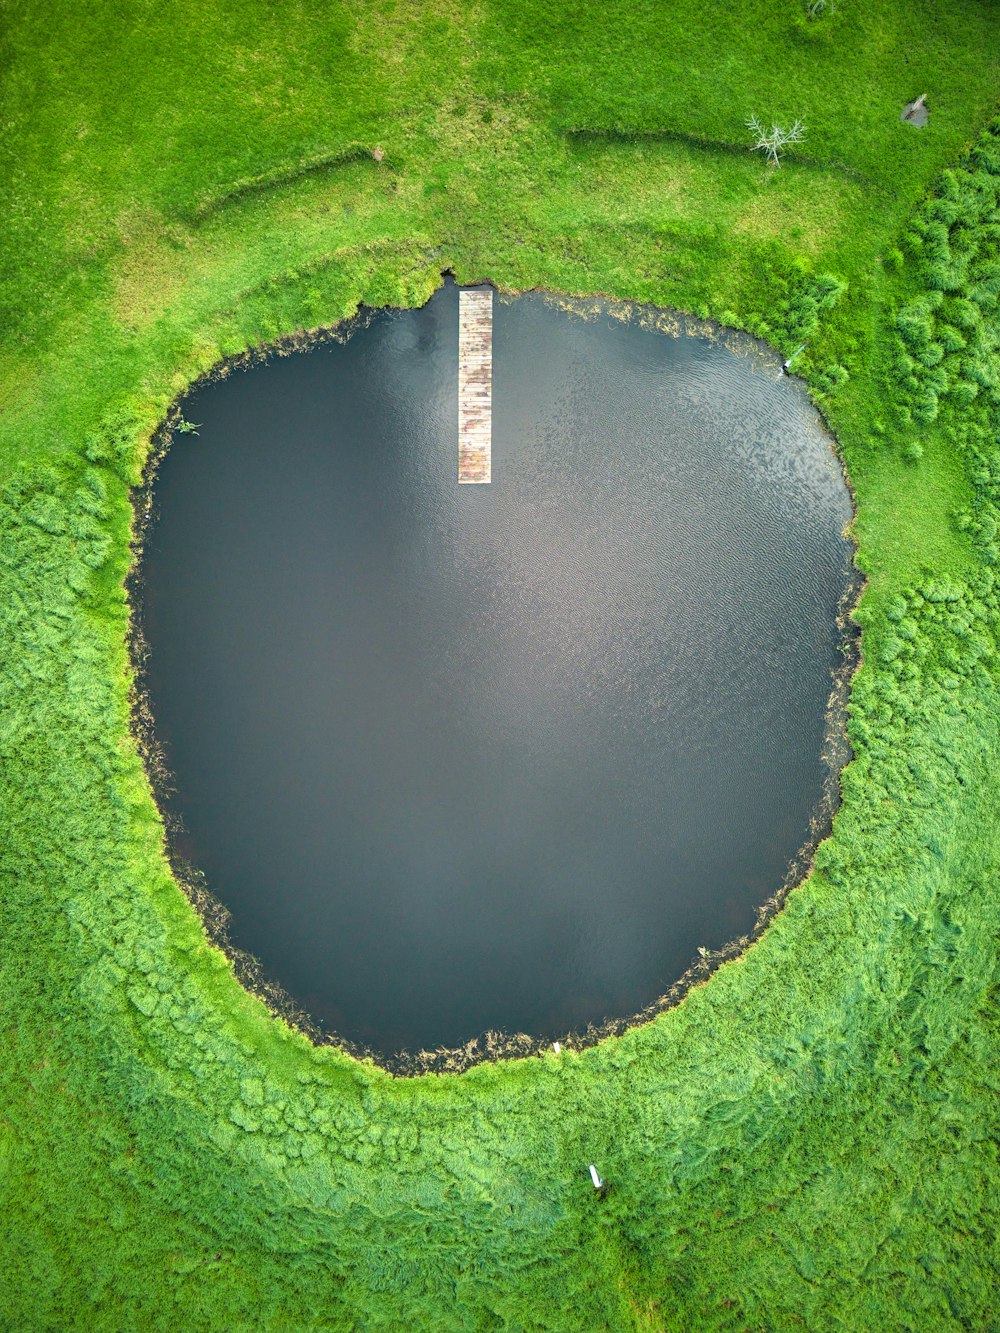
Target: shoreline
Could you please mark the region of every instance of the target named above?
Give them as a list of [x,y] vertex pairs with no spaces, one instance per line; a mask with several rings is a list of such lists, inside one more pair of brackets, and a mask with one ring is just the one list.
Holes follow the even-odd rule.
[[[143,555],[151,526],[155,519],[155,484],[159,465],[172,443],[185,399],[199,387],[225,379],[235,371],[333,343],[343,343],[368,327],[379,314],[400,312],[408,307],[360,307],[353,316],[334,326],[294,333],[222,360],[178,394],[150,442],[140,484],[129,491],[133,515],[130,570],[125,581],[130,624],[127,645],[132,678],[132,737],[143,764],[164,831],[164,849],[173,879],[197,915],[210,945],[225,956],[242,988],[264,1004],[272,1018],[279,1019],[319,1048],[331,1047],[397,1077],[410,1078],[431,1073],[463,1073],[480,1064],[544,1056],[557,1041],[565,1050],[583,1051],[648,1023],[681,1003],[692,988],[708,980],[724,963],[742,957],[765,933],[793,891],[811,875],[817,847],[830,836],[841,801],[841,776],[853,757],[846,729],[851,680],[861,660],[860,629],[851,618],[866,585],[856,566],[857,546],[850,532],[857,515],[856,499],[836,439],[817,404],[817,411],[851,500],[852,517],[844,532],[852,547],[847,583],[841,595],[835,622],[841,633],[842,664],[835,670],[824,716],[822,789],[809,821],[807,837],[789,862],[783,881],[756,910],[757,918],[752,929],[715,949],[704,949],[665,992],[636,1012],[551,1036],[491,1030],[475,1035],[463,1044],[387,1054],[333,1032],[312,1017],[252,953],[235,946],[229,933],[232,911],[213,893],[202,872],[179,853],[177,843],[183,831],[179,818],[170,808],[171,773],[160,746],[144,677],[148,648],[143,627]],[[781,374],[781,353],[749,333],[667,308],[597,296],[579,297],[537,288],[521,293],[494,288],[504,300],[535,293],[561,310],[585,321],[606,316],[672,337],[700,336],[759,357],[760,367]],[[442,271],[442,285],[453,280],[450,269]]]

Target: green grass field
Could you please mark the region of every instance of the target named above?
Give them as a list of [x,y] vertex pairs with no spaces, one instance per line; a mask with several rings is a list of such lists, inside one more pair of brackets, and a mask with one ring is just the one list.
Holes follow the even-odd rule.
[[[1000,859],[1000,203],[1000,11],[992,0],[850,0],[812,20],[800,0],[436,3],[49,3],[0,0],[0,684],[1,1322],[2,1328],[440,1330],[985,1329],[997,1326],[997,936]],[[151,436],[180,392],[221,358],[374,305],[422,302],[448,267],[464,280],[618,296],[680,308],[764,335],[787,354],[809,340],[797,364],[838,438],[857,499],[863,664],[854,678],[844,804],[810,875],[759,941],[657,1020],[590,1049],[405,1080],[306,1041],[243,991],[169,873],[159,818],[131,732],[126,575],[132,562],[129,487],[140,479]],[[775,171],[749,152],[746,116],[807,123],[806,140]],[[925,91],[932,116],[923,131],[899,122],[902,105]],[[614,1188],[598,1202],[586,1172],[593,1160]]]

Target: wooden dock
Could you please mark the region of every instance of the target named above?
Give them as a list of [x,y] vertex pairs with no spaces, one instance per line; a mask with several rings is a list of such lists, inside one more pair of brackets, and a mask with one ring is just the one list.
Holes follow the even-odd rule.
[[460,290],[459,297],[459,454],[458,482],[468,484],[482,484],[491,482],[492,380],[492,326],[493,292],[488,288],[484,290]]

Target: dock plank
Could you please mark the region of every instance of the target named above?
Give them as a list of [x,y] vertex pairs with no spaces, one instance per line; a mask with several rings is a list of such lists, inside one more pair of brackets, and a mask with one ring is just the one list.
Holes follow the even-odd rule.
[[458,482],[464,484],[486,484],[491,482],[492,389],[492,326],[493,294],[491,289],[481,290],[462,290],[459,294],[459,455]]

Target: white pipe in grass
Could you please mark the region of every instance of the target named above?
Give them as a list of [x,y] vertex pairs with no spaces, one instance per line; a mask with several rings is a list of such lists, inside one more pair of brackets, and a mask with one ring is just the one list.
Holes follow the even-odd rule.
[[805,350],[808,344],[803,344],[785,361],[783,363],[782,368],[783,372],[787,374],[789,368],[794,360],[799,356],[801,352]]
[[600,1190],[604,1187],[604,1182],[601,1178],[597,1170],[596,1165],[590,1163],[589,1170],[593,1185],[596,1190]]

